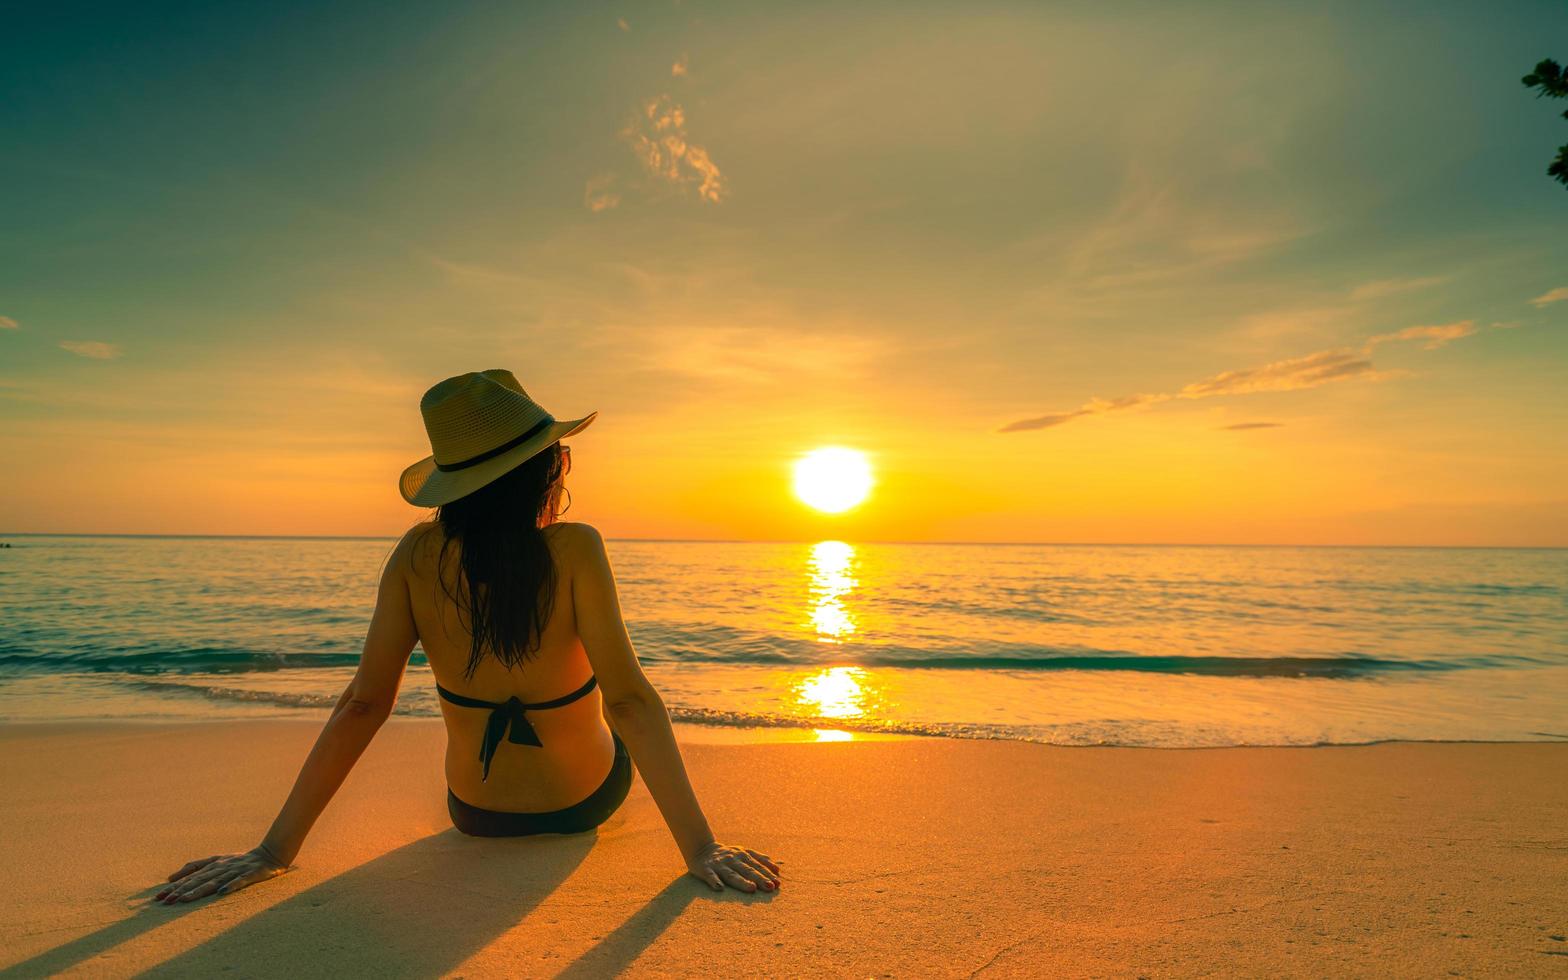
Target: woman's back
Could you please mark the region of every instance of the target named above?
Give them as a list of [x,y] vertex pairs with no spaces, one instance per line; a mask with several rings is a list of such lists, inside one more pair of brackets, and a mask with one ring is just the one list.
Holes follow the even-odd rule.
[[[547,702],[576,692],[594,675],[578,632],[572,594],[572,545],[586,527],[561,521],[543,528],[555,569],[555,586],[550,610],[541,627],[539,646],[518,666],[509,670],[498,658],[487,652],[470,678],[465,675],[472,643],[465,612],[450,597],[464,595],[459,541],[449,542],[439,571],[445,530],[438,522],[424,522],[411,530],[406,573],[413,618],[437,684],[454,694],[497,704],[514,697],[525,703]],[[613,764],[614,742],[604,719],[601,694],[596,687],[570,703],[554,708],[528,710],[525,715],[541,745],[525,745],[502,739],[485,780],[480,756],[490,711],[439,700],[447,730],[446,774],[451,791],[464,802],[491,810],[533,812],[561,809],[581,801],[604,781]],[[533,602],[533,597],[493,596],[495,602]]]

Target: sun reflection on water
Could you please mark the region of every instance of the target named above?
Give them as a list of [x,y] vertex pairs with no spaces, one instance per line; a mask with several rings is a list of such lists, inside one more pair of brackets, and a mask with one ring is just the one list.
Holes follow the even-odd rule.
[[796,699],[810,714],[825,718],[858,718],[866,713],[867,692],[862,682],[864,671],[856,666],[836,666],[822,669],[801,679],[796,686]]
[[[842,644],[856,632],[859,623],[847,600],[860,583],[856,577],[856,549],[843,541],[829,540],[816,543],[811,547],[807,562],[808,574],[809,628],[820,643]],[[824,668],[790,679],[796,709],[802,716],[815,719],[858,719],[870,716],[873,698],[868,672],[859,666],[845,665]],[[812,728],[816,741],[852,741],[857,736],[851,731],[832,728]]]
[[811,622],[820,643],[839,643],[856,631],[857,623],[844,598],[859,584],[852,573],[856,550],[846,542],[830,540],[813,544],[808,564],[811,578],[809,588],[812,603]]

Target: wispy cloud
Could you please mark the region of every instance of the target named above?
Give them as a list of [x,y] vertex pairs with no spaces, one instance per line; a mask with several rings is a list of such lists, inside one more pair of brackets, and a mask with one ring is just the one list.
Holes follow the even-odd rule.
[[624,32],[628,32],[632,29],[626,18],[622,17],[617,19],[617,27]]
[[1206,379],[1186,385],[1179,391],[1178,398],[1195,399],[1225,395],[1306,389],[1347,380],[1372,378],[1378,373],[1364,351],[1336,349],[1278,361],[1256,367],[1223,372]]
[[0,316],[0,329],[18,329],[19,325],[15,319],[4,316]]
[[1446,277],[1438,276],[1425,277],[1395,278],[1372,281],[1355,288],[1350,294],[1350,299],[1354,301],[1363,301],[1433,287],[1446,281]]
[[[1053,413],[1011,422],[997,430],[1005,433],[1053,427],[1083,416],[1099,415],[1146,407],[1175,399],[1189,400],[1225,396],[1310,389],[1345,381],[1380,381],[1396,376],[1397,372],[1378,370],[1371,358],[1375,348],[1388,342],[1425,341],[1422,348],[1432,350],[1476,332],[1476,322],[1468,320],[1449,324],[1411,327],[1369,338],[1360,348],[1335,348],[1242,369],[1226,371],[1181,387],[1175,394],[1145,393],[1113,399],[1092,398],[1075,411]],[[1224,428],[1237,429],[1271,427],[1279,423],[1244,423]]]
[[1440,348],[1454,340],[1474,334],[1477,330],[1474,321],[1467,320],[1449,324],[1426,326],[1412,326],[1392,333],[1375,336],[1368,341],[1368,348],[1390,341],[1427,340],[1423,348],[1429,350]]
[[689,60],[687,55],[683,53],[679,59],[672,65],[671,74],[674,77],[687,77],[689,70]]
[[1568,300],[1568,286],[1554,288],[1544,294],[1531,300],[1532,305],[1540,308],[1552,303]]
[[584,193],[584,205],[591,211],[596,213],[615,208],[621,201],[620,195],[612,189],[615,179],[613,174],[604,174],[589,179],[586,183]]
[[1078,411],[1050,414],[1016,421],[1001,427],[998,431],[1002,433],[1007,433],[1033,430],[1057,426],[1087,413],[1083,409]]
[[74,354],[91,359],[105,360],[119,357],[122,349],[117,345],[109,343],[96,341],[68,341],[59,342],[59,347]]
[[725,179],[705,148],[691,141],[687,131],[685,110],[668,95],[661,95],[644,103],[640,113],[629,122],[622,133],[643,166],[653,176],[682,187],[695,184],[699,197],[711,203],[719,203],[728,192]]
[[1115,399],[1092,398],[1079,409],[1071,412],[1055,413],[1017,421],[1006,425],[998,431],[1005,432],[1026,431],[1057,426],[1082,416],[1095,415],[1144,407],[1168,400],[1173,396],[1162,394],[1138,394]]
[[1246,422],[1232,424],[1220,427],[1222,430],[1233,431],[1239,431],[1283,427],[1283,423],[1273,422]]

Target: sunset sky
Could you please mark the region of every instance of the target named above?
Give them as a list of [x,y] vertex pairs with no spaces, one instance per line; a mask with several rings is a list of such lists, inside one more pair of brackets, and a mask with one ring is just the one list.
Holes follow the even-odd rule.
[[[394,535],[420,517],[395,491],[400,469],[429,452],[417,405],[424,389],[452,373],[506,366],[558,417],[602,413],[573,443],[572,513],[616,537],[881,540],[1568,545],[1568,198],[1543,172],[1568,130],[1563,103],[1534,99],[1518,79],[1544,56],[1568,62],[1568,4],[1553,3],[559,4],[122,5],[101,10],[35,3],[0,35],[0,446],[0,531]],[[839,516],[812,512],[791,495],[790,464],[821,445],[863,450],[876,472],[870,499]]]

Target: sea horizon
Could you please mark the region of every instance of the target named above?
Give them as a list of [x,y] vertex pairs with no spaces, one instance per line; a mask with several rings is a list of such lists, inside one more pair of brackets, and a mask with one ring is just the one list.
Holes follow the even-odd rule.
[[[856,544],[918,545],[964,547],[1064,547],[1151,548],[1245,548],[1377,550],[1550,551],[1568,550],[1568,545],[1456,544],[1378,544],[1267,542],[1108,541],[938,540],[884,539],[823,535],[818,536],[783,538],[717,538],[605,536],[606,541],[680,544],[809,544],[825,541],[844,541]],[[30,532],[0,531],[0,537],[136,538],[191,539],[366,541],[398,540],[399,534],[362,535],[106,532]]]

